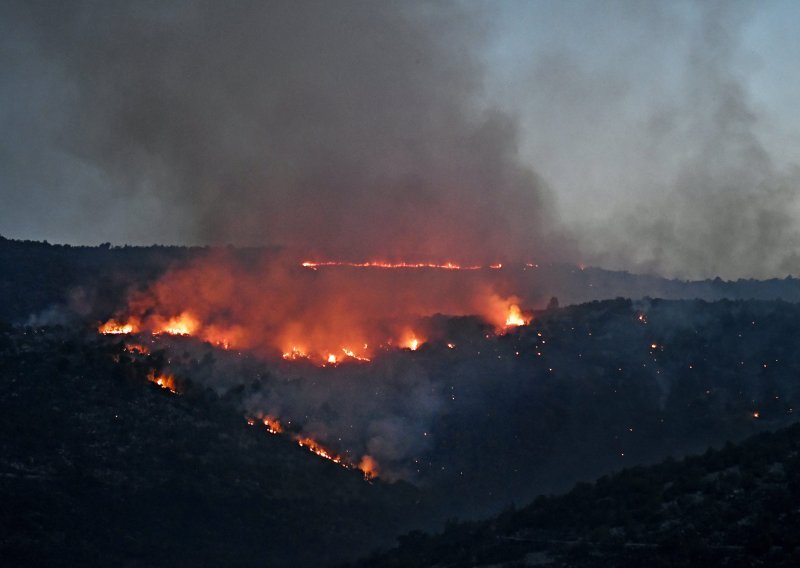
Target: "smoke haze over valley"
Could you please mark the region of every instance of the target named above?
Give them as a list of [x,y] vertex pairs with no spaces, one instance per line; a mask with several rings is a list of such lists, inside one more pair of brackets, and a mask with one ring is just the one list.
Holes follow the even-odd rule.
[[798,52],[776,21],[797,21],[797,9],[789,3],[718,2],[566,4],[508,2],[494,5],[457,2],[241,2],[233,6],[173,0],[169,2],[8,2],[2,7],[2,193],[6,206],[0,214],[0,234],[75,243],[175,243],[277,245],[320,258],[440,262],[573,261],[680,276],[766,277],[798,272],[797,123],[786,103],[799,88],[786,67]]

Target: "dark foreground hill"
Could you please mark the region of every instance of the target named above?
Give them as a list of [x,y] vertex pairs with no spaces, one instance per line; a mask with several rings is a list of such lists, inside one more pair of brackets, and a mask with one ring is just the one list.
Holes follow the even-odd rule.
[[676,461],[671,459],[654,466],[630,468],[614,475],[603,477],[592,484],[582,483],[563,496],[540,497],[523,509],[509,511],[487,521],[449,524],[443,533],[434,536],[412,531],[399,539],[399,547],[383,554],[376,554],[358,564],[366,568],[424,567],[611,566],[800,566],[800,423],[773,433],[762,433],[739,444]]
[[26,330],[0,329],[0,565],[9,566],[319,566],[348,558],[401,530],[400,518],[413,519],[414,488],[406,484],[369,483],[356,471],[347,470],[313,455],[294,444],[247,425],[241,414],[232,411],[209,392],[199,391],[178,395],[147,381],[147,367],[128,358],[118,345],[62,329]]

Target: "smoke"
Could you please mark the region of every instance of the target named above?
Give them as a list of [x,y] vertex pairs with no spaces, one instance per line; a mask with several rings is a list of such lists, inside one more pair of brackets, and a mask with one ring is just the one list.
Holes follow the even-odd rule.
[[[47,167],[71,169],[74,182],[93,185],[94,202],[66,201],[76,219],[93,212],[93,226],[75,230],[91,241],[115,228],[117,240],[253,244],[279,244],[323,256],[481,260],[554,256],[547,243],[558,231],[550,213],[550,195],[538,175],[518,162],[517,133],[513,118],[481,104],[483,71],[475,55],[486,41],[480,17],[451,2],[234,2],[128,2],[20,3],[3,9],[19,30],[10,44],[36,68],[51,70],[46,83],[53,95],[34,104],[54,109],[44,134],[47,150],[59,155]],[[16,155],[16,168],[33,168],[42,155]],[[19,173],[19,186],[36,178],[30,170]],[[27,84],[42,97],[42,84]]]
[[[251,258],[239,258],[228,249],[218,249],[173,268],[142,290],[132,290],[126,306],[120,306],[117,318],[156,333],[175,327],[208,341],[253,352],[268,359],[290,354],[324,363],[330,356],[341,359],[351,356],[369,357],[385,346],[404,346],[414,339],[424,343],[430,332],[419,320],[439,313],[453,315],[478,315],[495,328],[503,328],[512,305],[533,306],[532,290],[523,301],[508,290],[519,288],[519,270],[364,269],[343,267],[312,269],[301,267],[288,252]],[[536,305],[544,301],[536,297]]]
[[[800,269],[797,189],[800,178],[797,162],[781,160],[786,151],[776,152],[776,124],[770,123],[763,99],[765,87],[758,83],[773,62],[752,52],[752,26],[777,6],[743,2],[700,1],[680,3],[611,2],[576,17],[576,5],[561,10],[559,23],[570,36],[554,38],[553,46],[535,53],[528,78],[514,104],[529,106],[524,120],[528,151],[561,197],[565,222],[574,227],[585,261],[603,266],[692,278],[720,276],[724,278],[784,276]],[[771,57],[788,58],[790,53],[781,51]]]
[[[610,2],[602,4],[512,2],[478,6],[457,2],[238,2],[234,5],[172,0],[165,2],[6,2],[0,9],[2,131],[0,154],[4,207],[0,212],[0,232],[14,236],[83,242],[276,244],[315,257],[451,260],[483,263],[513,260],[574,260],[573,241],[579,243],[583,262],[688,277],[783,276],[797,271],[798,170],[788,135],[781,138],[775,120],[797,127],[764,91],[793,99],[788,81],[760,85],[759,67],[776,74],[772,59],[795,60],[781,45],[774,21],[788,7],[747,2]],[[756,23],[763,26],[755,44],[751,32]]]
[[628,246],[617,240],[612,254],[629,253],[639,264],[657,272],[732,277],[740,276],[745,266],[747,274],[763,277],[790,273],[800,267],[796,251],[800,241],[796,220],[799,171],[781,172],[756,134],[758,113],[749,97],[738,67],[742,27],[749,21],[749,11],[730,3],[703,4],[700,25],[691,38],[686,97],[674,107],[662,109],[653,116],[648,133],[653,138],[652,152],[656,158],[685,143],[684,153],[670,156],[676,163],[675,173],[661,198],[624,215],[618,222]]

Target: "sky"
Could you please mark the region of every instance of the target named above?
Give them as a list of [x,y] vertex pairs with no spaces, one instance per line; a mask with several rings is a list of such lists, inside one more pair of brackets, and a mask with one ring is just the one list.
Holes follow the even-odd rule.
[[278,244],[321,257],[478,262],[560,260],[681,277],[766,277],[800,273],[800,239],[798,78],[800,5],[794,2],[475,1],[407,2],[214,2],[172,0],[161,2],[4,2],[0,10],[0,234],[6,237],[83,244]]

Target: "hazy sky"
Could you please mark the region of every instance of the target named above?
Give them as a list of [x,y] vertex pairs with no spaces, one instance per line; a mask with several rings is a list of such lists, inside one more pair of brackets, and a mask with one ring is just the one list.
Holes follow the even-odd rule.
[[327,255],[527,260],[548,257],[679,276],[759,276],[800,274],[800,239],[798,79],[800,6],[795,2],[535,2],[236,2],[169,2],[5,2],[0,8],[0,235],[74,243],[277,243]]

